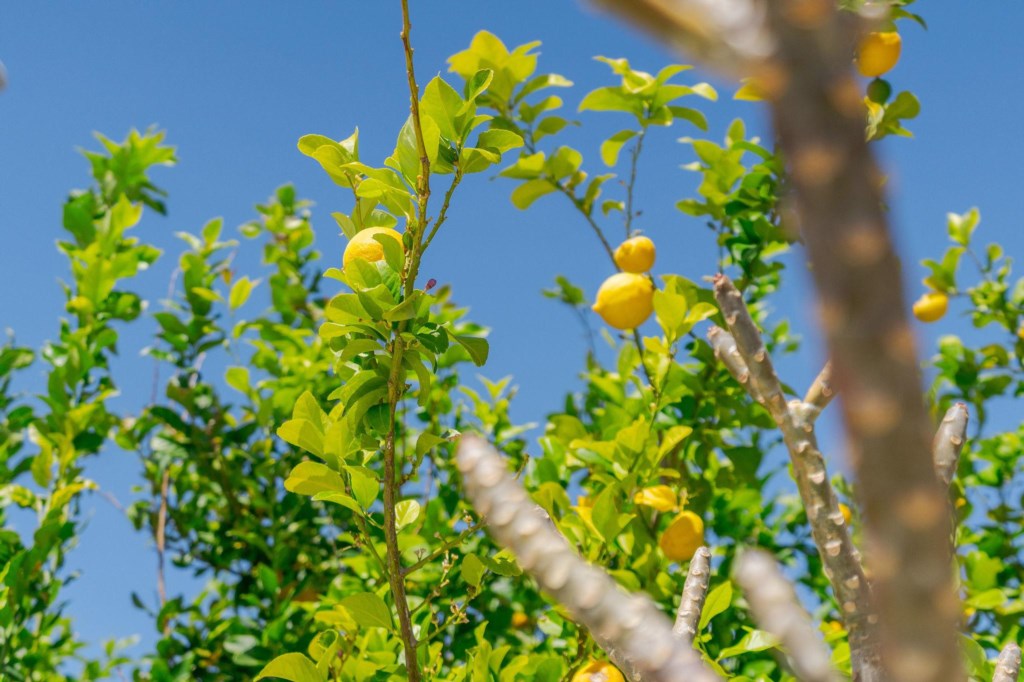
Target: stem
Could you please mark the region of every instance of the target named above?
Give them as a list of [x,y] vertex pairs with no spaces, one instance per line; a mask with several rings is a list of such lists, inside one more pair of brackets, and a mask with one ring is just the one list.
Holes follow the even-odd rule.
[[631,227],[634,214],[633,210],[634,198],[634,189],[637,177],[638,161],[646,132],[646,127],[642,127],[632,148],[630,177],[627,186],[627,192],[625,216],[625,238],[629,239],[631,232]]
[[600,227],[596,222],[591,215],[584,211],[576,197],[566,188],[559,183],[551,181],[558,189],[558,190],[568,198],[584,217],[600,241],[606,253],[614,265],[615,261],[614,256],[614,251],[609,243]]
[[[165,562],[166,526],[168,503],[169,477],[169,470],[165,468],[162,478],[160,493],[160,503],[158,512],[156,532],[157,568],[157,586],[161,609],[166,603],[167,599],[165,581]],[[164,629],[165,637],[169,632],[169,620]]]
[[415,563],[404,569],[403,574],[407,576],[413,573],[457,546],[461,545],[463,541],[482,527],[484,522],[478,521],[464,530],[454,539],[449,541],[428,555],[422,558]]
[[673,630],[674,637],[692,647],[697,634],[697,629],[708,591],[710,575],[710,551],[706,546],[698,548],[691,560],[684,586]]

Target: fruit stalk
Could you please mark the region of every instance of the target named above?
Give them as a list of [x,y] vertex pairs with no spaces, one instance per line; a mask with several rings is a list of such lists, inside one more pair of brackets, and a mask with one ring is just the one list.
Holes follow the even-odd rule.
[[692,646],[697,634],[697,629],[709,587],[710,569],[710,550],[703,545],[695,553],[690,562],[675,623],[673,627],[673,633],[679,640],[687,645]]
[[865,680],[877,678],[879,647],[869,586],[864,574],[859,555],[850,538],[848,527],[829,479],[823,456],[818,448],[813,424],[803,416],[814,410],[805,407],[801,401],[786,402],[780,383],[759,332],[739,292],[727,276],[717,275],[714,286],[716,298],[732,334],[714,326],[707,335],[717,355],[730,370],[749,377],[744,384],[753,397],[766,407],[780,429],[792,463],[793,473],[813,537],[843,616],[848,632],[855,678]]
[[720,682],[719,678],[704,666],[697,652],[680,644],[673,634],[671,622],[648,597],[624,592],[605,571],[586,562],[572,549],[544,511],[534,504],[524,489],[509,472],[502,457],[482,438],[464,434],[457,449],[456,460],[468,498],[487,524],[490,533],[498,543],[514,552],[520,566],[534,577],[542,589],[571,612],[576,620],[587,627],[594,639],[630,680],[646,682]]
[[797,679],[803,682],[835,682],[839,679],[832,667],[830,651],[823,641],[821,634],[799,602],[791,584],[782,574],[773,558],[766,553],[758,550],[747,550],[738,558],[735,573],[735,578],[745,594],[758,626],[776,637],[782,645],[782,649],[788,653],[788,659]]

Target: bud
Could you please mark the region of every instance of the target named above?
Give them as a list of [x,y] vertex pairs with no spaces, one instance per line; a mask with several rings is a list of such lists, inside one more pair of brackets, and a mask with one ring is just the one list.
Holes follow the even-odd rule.
[[425,291],[429,291],[431,289],[437,284],[436,279],[432,278],[427,281],[425,288]]

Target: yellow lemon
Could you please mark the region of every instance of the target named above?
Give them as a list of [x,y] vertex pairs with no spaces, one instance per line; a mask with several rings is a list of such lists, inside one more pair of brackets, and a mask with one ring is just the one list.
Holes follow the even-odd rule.
[[376,262],[384,259],[384,246],[375,239],[375,235],[386,235],[394,239],[402,249],[402,235],[393,229],[382,227],[370,227],[360,231],[350,240],[344,252],[342,265],[347,266],[352,260],[359,259],[371,262]]
[[912,308],[914,316],[921,321],[927,323],[934,322],[942,318],[946,314],[948,307],[948,297],[945,293],[939,292],[928,292],[923,295],[914,303]]
[[607,324],[618,329],[633,329],[639,326],[649,317],[653,310],[653,302],[654,286],[648,278],[639,274],[624,272],[608,277],[598,290],[593,310],[598,313]]
[[1016,334],[1020,339],[1024,340],[1024,322],[1022,322],[1017,331]]
[[683,511],[674,519],[670,525],[662,534],[659,540],[659,545],[669,559],[680,562],[689,560],[704,542],[704,525],[702,519],[692,511]]
[[528,625],[529,621],[529,617],[525,613],[516,611],[512,615],[511,620],[511,624],[514,628],[521,629]]
[[857,54],[857,67],[862,75],[868,77],[878,77],[890,71],[899,60],[902,42],[899,34],[895,32],[871,32],[860,43]]
[[607,661],[592,661],[573,675],[572,682],[625,682],[622,673]]
[[577,506],[572,507],[580,517],[589,522],[591,520],[592,516],[594,501],[588,497],[584,496],[580,496],[577,500]]
[[851,521],[852,517],[852,513],[849,507],[843,503],[839,503],[838,507],[843,517],[846,524],[849,525]]
[[624,271],[630,273],[644,273],[650,270],[655,262],[656,254],[656,249],[652,240],[644,236],[638,236],[624,241],[616,250],[614,254],[615,263]]
[[668,485],[657,485],[645,488],[635,494],[633,500],[635,504],[649,506],[663,512],[674,510],[678,507],[678,498],[675,492]]

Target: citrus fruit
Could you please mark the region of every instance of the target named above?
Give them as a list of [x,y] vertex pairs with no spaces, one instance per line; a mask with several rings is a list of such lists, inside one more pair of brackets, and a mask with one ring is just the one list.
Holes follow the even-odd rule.
[[839,502],[838,506],[841,513],[846,524],[849,525],[851,521],[852,517],[852,513],[849,507],[845,504]]
[[654,286],[648,278],[639,274],[624,272],[608,277],[598,290],[593,310],[598,313],[607,324],[618,329],[633,329],[639,326],[649,317],[653,310],[653,302]]
[[402,235],[393,229],[382,227],[371,227],[359,231],[349,242],[344,252],[342,265],[347,266],[352,260],[359,259],[371,262],[376,262],[384,259],[384,246],[375,239],[374,235],[386,235],[392,238],[402,247]]
[[525,613],[517,611],[512,614],[511,620],[511,624],[514,628],[521,629],[527,626],[529,622],[529,617]]
[[899,59],[901,51],[901,36],[895,32],[871,32],[860,43],[857,54],[857,67],[862,75],[868,77],[878,77],[888,72],[895,66]]
[[644,273],[650,270],[656,259],[656,250],[653,241],[644,235],[625,240],[616,250],[614,254],[615,263],[624,271],[630,273]]
[[936,321],[940,319],[946,314],[948,307],[948,297],[945,293],[939,292],[928,292],[923,295],[914,303],[912,308],[914,316],[921,321],[927,323]]
[[572,682],[624,682],[624,677],[621,672],[607,661],[592,661],[573,675]]
[[675,492],[668,485],[657,485],[642,489],[634,495],[634,503],[640,505],[652,507],[662,512],[675,510],[678,506],[678,498]]
[[689,560],[704,542],[704,525],[702,519],[692,511],[682,511],[662,534],[659,540],[659,545],[667,557],[674,561],[680,562]]

